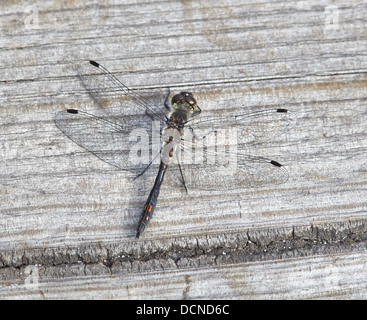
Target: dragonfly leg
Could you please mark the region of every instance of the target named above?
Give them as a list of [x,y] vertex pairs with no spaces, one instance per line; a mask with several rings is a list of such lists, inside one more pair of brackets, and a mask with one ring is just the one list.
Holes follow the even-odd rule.
[[185,181],[182,168],[180,163],[178,163],[178,166],[180,171],[180,175],[181,175],[184,188],[185,188],[186,193],[187,195],[188,191]]
[[176,159],[177,163],[180,173],[182,179],[182,183],[185,189],[187,195],[188,192],[188,189],[186,185],[184,176],[183,169],[181,165],[178,153],[176,153]]
[[168,93],[165,100],[164,105],[169,111],[171,111],[171,107],[169,106],[168,102],[170,94],[170,90],[168,87]]
[[160,153],[157,153],[155,157],[152,160],[144,169],[144,170],[135,177],[134,176],[133,181],[135,180],[144,174],[148,169],[151,165],[156,159]]
[[191,115],[191,119],[192,118],[198,115],[202,112],[201,108],[198,106],[196,106],[197,110]]
[[193,135],[195,139],[196,140],[200,141],[205,139],[208,135],[213,133],[213,132],[215,133],[219,131],[221,131],[217,129],[217,130],[214,129],[207,132],[204,136],[200,137],[195,133],[194,129],[190,126],[188,126]]

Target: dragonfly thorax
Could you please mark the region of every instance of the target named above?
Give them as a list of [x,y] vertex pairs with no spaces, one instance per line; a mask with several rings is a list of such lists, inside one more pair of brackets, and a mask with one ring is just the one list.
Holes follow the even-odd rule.
[[190,111],[185,108],[176,108],[170,115],[166,123],[168,127],[174,128],[180,131],[183,130],[185,124],[189,119],[190,115]]

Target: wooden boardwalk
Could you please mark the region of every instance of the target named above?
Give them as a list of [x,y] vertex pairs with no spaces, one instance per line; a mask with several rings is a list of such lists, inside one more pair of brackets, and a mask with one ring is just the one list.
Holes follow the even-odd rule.
[[[367,3],[363,1],[251,1],[229,0],[167,1],[150,2],[123,0],[106,1],[97,6],[85,1],[59,2],[38,2],[34,6],[5,0],[0,15],[0,299],[197,299],[334,299],[367,298],[367,54]],[[178,191],[164,187],[152,222],[139,240],[134,239],[138,218],[151,185],[137,191],[129,176],[87,152],[60,132],[53,122],[55,112],[69,108],[89,110],[93,103],[80,85],[73,66],[88,58],[99,61],[124,82],[134,88],[170,88],[172,93],[189,90],[194,93],[203,112],[217,111],[223,114],[240,110],[248,112],[278,108],[290,108],[297,116],[297,126],[272,141],[249,149],[249,153],[274,159],[285,165],[289,173],[289,180],[282,184],[242,190],[183,195]]]

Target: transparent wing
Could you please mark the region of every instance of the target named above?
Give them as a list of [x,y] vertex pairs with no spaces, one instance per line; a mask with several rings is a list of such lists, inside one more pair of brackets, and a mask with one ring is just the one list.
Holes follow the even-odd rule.
[[239,135],[241,143],[249,144],[250,143],[267,141],[283,134],[288,131],[296,125],[297,119],[295,114],[287,109],[270,109],[272,110],[260,111],[248,114],[239,114],[235,116],[235,120],[241,128],[241,131]]
[[102,160],[122,170],[126,170],[134,173],[139,174],[151,163],[153,154],[159,153],[160,143],[160,122],[152,122],[150,117],[146,115],[142,115],[126,116],[118,123],[113,122],[106,118],[96,116],[79,110],[70,109],[63,111],[57,112],[54,118],[54,122],[63,133],[76,143]]
[[239,189],[246,187],[250,187],[266,185],[276,185],[288,180],[288,171],[278,162],[270,159],[247,154],[249,145],[267,141],[288,131],[297,123],[295,114],[286,109],[272,109],[246,114],[231,113],[226,115],[212,114],[207,116],[195,118],[190,123],[189,130],[185,129],[185,135],[181,145],[181,151],[177,158],[176,162],[180,164],[181,170],[176,166],[170,174],[177,176],[178,182],[183,175],[183,181],[188,189],[214,190]]
[[120,169],[129,171],[138,174],[145,170],[159,152],[160,144],[160,131],[166,118],[165,115],[168,111],[164,104],[168,91],[163,91],[148,92],[131,90],[120,81],[111,73],[101,65],[93,61],[86,61],[76,67],[77,74],[83,86],[98,107],[93,109],[93,114],[79,110],[71,109],[56,113],[54,117],[55,125],[67,136],[76,143],[102,160]]
[[246,187],[257,187],[265,185],[274,185],[286,182],[288,178],[288,172],[285,167],[276,161],[266,158],[237,153],[226,152],[220,153],[203,150],[203,158],[199,156],[198,163],[185,163],[183,152],[176,161],[177,165],[173,167],[170,173],[172,176],[176,176],[176,180],[180,185],[184,184],[187,189],[214,190],[221,190],[240,189]]
[[240,189],[246,187],[257,187],[265,185],[275,185],[287,181],[288,177],[288,173],[286,169],[277,162],[269,159],[258,157],[252,157],[248,155],[238,155],[238,163],[236,167],[229,165],[204,165],[200,164],[188,166],[184,166],[182,171],[184,176],[185,182],[187,188],[207,190],[223,190]]
[[95,61],[86,61],[76,66],[77,74],[83,86],[99,107],[112,118],[118,121],[120,117],[136,114],[147,114],[153,119],[164,121],[167,110],[164,105],[165,98],[169,93],[168,89],[163,91],[158,89],[150,90],[133,90],[128,87],[104,67]]
[[237,143],[238,145],[258,143],[270,140],[285,133],[295,126],[297,119],[294,113],[286,109],[272,109],[268,110],[249,113],[239,113],[234,112],[223,115],[221,114],[213,114],[205,115],[194,118],[189,122],[190,126],[194,133],[199,139],[205,137],[212,132],[224,130],[228,128],[237,132]]

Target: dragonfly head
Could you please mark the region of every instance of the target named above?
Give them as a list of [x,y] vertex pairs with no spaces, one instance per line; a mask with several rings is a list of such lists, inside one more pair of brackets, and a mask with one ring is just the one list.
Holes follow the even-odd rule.
[[191,92],[182,92],[180,93],[175,95],[172,99],[172,105],[180,103],[189,107],[190,111],[194,112],[195,111],[197,107],[197,103]]

